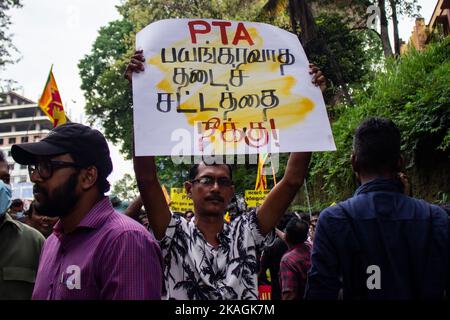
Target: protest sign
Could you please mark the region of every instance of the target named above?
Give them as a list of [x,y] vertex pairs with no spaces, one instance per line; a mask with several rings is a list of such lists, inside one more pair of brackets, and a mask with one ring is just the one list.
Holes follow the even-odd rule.
[[267,195],[270,191],[271,190],[245,190],[245,200],[247,204],[248,207],[256,207],[261,205],[264,201]]
[[170,196],[171,198],[171,203],[170,207],[173,212],[179,212],[183,213],[189,210],[194,210],[194,208],[192,199],[188,198],[188,197],[184,188],[171,188]]
[[190,155],[275,153],[280,152],[336,150],[322,95],[319,89],[312,84],[308,60],[300,43],[295,35],[279,28],[262,23],[215,20],[169,19],[154,22],[139,32],[136,37],[136,48],[143,50],[145,58],[145,72],[133,74],[134,131],[137,156],[150,155]]

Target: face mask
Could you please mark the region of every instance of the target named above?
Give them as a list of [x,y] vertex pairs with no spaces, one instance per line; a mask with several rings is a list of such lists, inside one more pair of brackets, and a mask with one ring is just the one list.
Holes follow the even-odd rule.
[[5,184],[1,179],[0,181],[0,216],[4,215],[11,204],[12,192],[10,186]]
[[18,212],[16,212],[16,219],[20,220],[24,218],[24,212],[22,211]]

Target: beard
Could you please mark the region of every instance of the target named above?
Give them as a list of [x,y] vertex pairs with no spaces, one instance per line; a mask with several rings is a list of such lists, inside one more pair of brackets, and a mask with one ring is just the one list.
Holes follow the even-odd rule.
[[80,197],[76,193],[77,180],[78,176],[78,172],[74,172],[68,179],[68,180],[58,187],[51,193],[36,184],[33,187],[33,193],[39,193],[39,200],[35,198],[34,207],[37,212],[41,215],[52,217],[65,217],[76,205]]

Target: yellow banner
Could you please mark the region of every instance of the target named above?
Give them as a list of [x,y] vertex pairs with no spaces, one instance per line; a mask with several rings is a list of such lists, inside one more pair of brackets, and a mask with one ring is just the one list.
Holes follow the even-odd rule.
[[188,198],[188,197],[184,188],[171,188],[171,203],[170,207],[173,212],[179,212],[183,213],[189,210],[194,210],[193,202],[192,199]]
[[46,84],[40,99],[39,100],[38,105],[49,118],[52,122],[54,128],[67,122],[66,116],[64,110],[62,102],[56,82],[51,69]]
[[270,191],[271,190],[245,190],[245,200],[247,204],[248,207],[255,207],[259,206],[264,202],[265,198]]

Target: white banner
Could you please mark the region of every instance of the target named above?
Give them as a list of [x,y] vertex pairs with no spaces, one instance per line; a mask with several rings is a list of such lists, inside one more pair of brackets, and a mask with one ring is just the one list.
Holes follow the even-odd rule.
[[194,155],[274,153],[279,152],[336,150],[322,94],[311,82],[312,77],[309,73],[309,63],[302,47],[295,35],[279,28],[261,23],[216,20],[170,19],[152,23],[137,34],[135,47],[144,51],[146,71],[133,75],[134,124],[136,155]]

